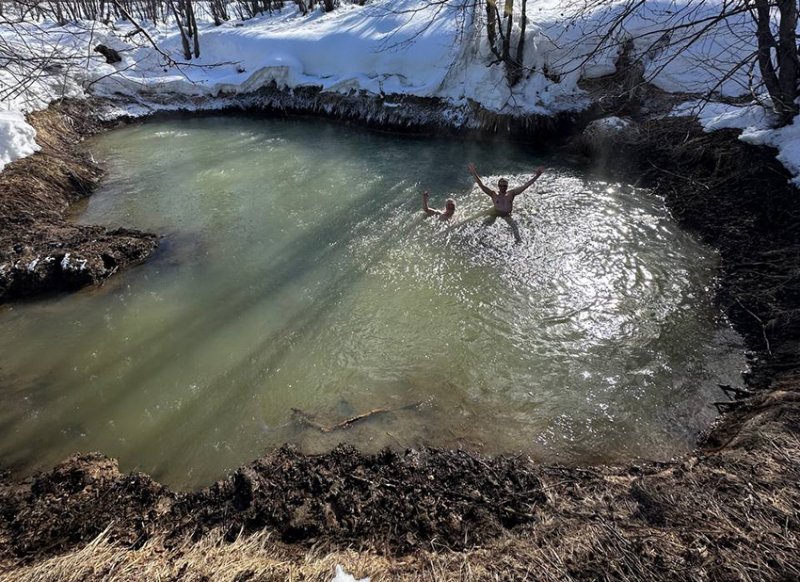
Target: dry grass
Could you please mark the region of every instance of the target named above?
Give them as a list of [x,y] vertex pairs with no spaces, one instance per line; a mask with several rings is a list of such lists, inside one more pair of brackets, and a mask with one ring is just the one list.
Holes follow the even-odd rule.
[[40,153],[17,161],[3,170],[3,178],[0,182],[0,215],[12,217],[24,216],[50,218],[59,218],[67,208],[70,202],[87,195],[102,173],[101,169],[92,159],[88,152],[77,146],[83,139],[98,129],[91,121],[88,105],[82,102],[64,101],[46,110],[33,113],[29,117],[29,122],[37,129],[36,141],[42,148]]
[[169,580],[221,582],[242,582],[246,580],[283,581],[292,580],[331,580],[337,564],[342,565],[345,570],[360,575],[371,575],[373,580],[392,579],[392,570],[403,563],[370,552],[347,549],[329,552],[323,547],[309,549],[289,546],[273,540],[270,533],[264,532],[227,542],[221,531],[217,530],[196,542],[186,541],[182,546],[166,549],[163,537],[152,539],[139,549],[127,550],[109,541],[104,534],[80,550],[47,560],[35,566],[21,569],[0,576],[0,580],[24,582],[78,582],[90,580],[102,580],[106,582],[126,582],[144,580]]

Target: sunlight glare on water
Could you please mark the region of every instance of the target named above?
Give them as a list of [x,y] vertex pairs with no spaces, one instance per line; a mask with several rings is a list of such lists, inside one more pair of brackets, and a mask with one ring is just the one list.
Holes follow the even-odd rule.
[[[523,145],[449,141],[385,135],[319,121],[224,117],[147,123],[104,134],[91,143],[95,157],[105,160],[110,172],[97,193],[75,212],[79,222],[139,228],[165,235],[160,250],[149,262],[120,274],[98,289],[16,305],[0,312],[0,464],[24,468],[52,465],[74,452],[97,450],[120,459],[123,469],[138,468],[169,484],[185,488],[208,484],[233,468],[288,441],[314,453],[348,441],[367,451],[425,445],[461,447],[490,453],[520,451],[550,462],[594,462],[668,458],[692,448],[698,434],[712,422],[718,383],[738,383],[744,360],[740,338],[722,324],[712,300],[716,255],[677,227],[660,202],[647,191],[598,181],[556,157],[543,157]],[[489,206],[490,201],[470,180],[466,166],[472,160],[491,186],[504,174],[516,186],[543,164],[549,169],[533,189],[517,199],[515,215],[524,241],[517,245],[505,221],[484,227],[480,219],[463,222]],[[418,406],[405,407],[326,434],[300,420],[295,408],[326,426],[373,409],[392,409],[419,402]],[[419,194],[431,188],[431,205],[441,207],[449,196],[458,202],[455,225],[423,218]]]

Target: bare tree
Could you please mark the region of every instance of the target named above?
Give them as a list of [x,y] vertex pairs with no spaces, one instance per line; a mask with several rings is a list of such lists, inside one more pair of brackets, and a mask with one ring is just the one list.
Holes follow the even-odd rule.
[[[748,0],[746,1],[756,25],[757,58],[762,80],[772,100],[775,111],[781,118],[783,123],[787,123],[798,114],[798,71],[799,67],[796,31],[798,20],[798,6],[796,0],[775,0],[773,5],[767,0]],[[773,6],[777,9],[778,20],[776,40],[774,29]]]
[[[514,9],[514,0],[505,0],[504,11],[501,18],[496,0],[486,0],[486,31],[490,49],[497,60],[495,63],[502,63],[505,68],[506,75],[509,87],[513,87],[523,76],[524,68],[523,60],[527,18],[527,0],[521,0],[521,8],[516,20],[519,31],[516,35],[516,49],[512,50],[515,18]],[[502,29],[505,24],[505,31]]]
[[[192,22],[192,18],[189,16],[186,17],[187,22],[185,27],[183,22],[183,18],[181,13],[173,0],[169,0],[170,6],[179,30],[184,57],[187,61],[192,59],[192,50],[189,43],[189,37],[193,34]],[[198,43],[197,36],[195,36],[195,46]],[[197,48],[199,54],[199,45]],[[190,0],[186,0],[190,4]]]
[[[560,34],[549,38],[566,56],[556,66],[563,75],[581,69],[599,57],[620,53],[626,66],[641,71],[648,69],[644,81],[653,81],[678,59],[683,58],[716,79],[701,95],[706,99],[721,97],[725,83],[742,83],[742,92],[750,91],[755,97],[765,89],[782,123],[788,123],[798,112],[798,52],[796,30],[798,23],[798,2],[794,0],[688,0],[653,5],[642,0],[629,0],[621,3],[614,0],[588,0],[568,16],[566,24],[560,23]],[[564,40],[563,32],[571,27],[577,27],[586,33],[577,42]],[[715,54],[697,48],[705,43],[719,44],[724,37],[729,45]],[[650,22],[649,26],[633,25],[637,22]],[[695,49],[700,56],[695,58],[690,56]]]

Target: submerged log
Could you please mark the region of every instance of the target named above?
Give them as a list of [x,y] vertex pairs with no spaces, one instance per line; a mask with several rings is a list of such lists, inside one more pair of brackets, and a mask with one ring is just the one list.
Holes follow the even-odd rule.
[[296,408],[291,408],[294,421],[316,429],[324,433],[329,433],[333,431],[350,427],[354,423],[379,415],[402,410],[419,407],[423,402],[417,401],[393,408],[378,408],[349,418],[336,424],[329,426],[320,423],[314,420],[308,413]]

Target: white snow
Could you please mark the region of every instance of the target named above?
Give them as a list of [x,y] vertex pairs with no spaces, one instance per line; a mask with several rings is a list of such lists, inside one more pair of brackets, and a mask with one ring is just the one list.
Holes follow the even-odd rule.
[[779,152],[777,158],[793,175],[792,183],[800,187],[800,125],[796,116],[791,125],[772,130],[768,127],[751,126],[746,129],[739,138],[743,141],[756,145],[765,145],[777,148]]
[[355,579],[353,575],[344,572],[343,568],[339,565],[337,565],[335,571],[335,577],[329,582],[370,582],[370,578],[368,577],[359,580]]
[[8,163],[32,154],[41,148],[35,143],[36,130],[26,122],[23,114],[18,111],[0,112],[0,171]]
[[[79,97],[84,94],[77,79],[65,74],[56,67],[47,71],[39,70],[34,73],[35,80],[16,90],[18,80],[27,76],[25,69],[5,62],[0,69],[0,150],[0,171],[10,162],[32,154],[41,148],[35,143],[36,131],[25,120],[25,113],[46,108],[51,101],[60,97]],[[0,36],[7,47],[12,47],[22,55],[58,59],[62,57],[77,58],[78,46],[82,52],[89,39],[74,43],[65,42],[69,36],[66,29],[48,24],[37,25],[29,24],[17,24],[12,28],[0,25]]]
[[629,122],[618,117],[614,116],[608,117],[596,120],[589,124],[592,127],[602,128],[606,131],[619,131],[629,126]]
[[64,271],[84,271],[88,263],[88,259],[71,259],[71,254],[67,252],[61,262],[61,269]]
[[778,121],[769,108],[769,103],[759,104],[734,105],[717,102],[695,101],[697,100],[683,103],[675,107],[669,115],[674,116],[696,116],[706,131],[712,131],[725,128],[742,129],[750,127],[769,127]]
[[[442,113],[455,121],[455,108],[475,103],[499,113],[548,115],[587,107],[590,98],[578,85],[580,78],[594,78],[614,72],[619,44],[587,58],[593,45],[609,31],[615,17],[630,4],[624,0],[612,2],[577,19],[572,16],[585,5],[567,0],[540,0],[529,4],[524,59],[527,71],[512,91],[507,88],[503,66],[495,64],[482,23],[484,5],[458,0],[435,4],[426,0],[375,0],[365,6],[343,4],[330,14],[318,9],[304,17],[292,3],[281,11],[244,21],[229,21],[217,27],[200,13],[200,56],[188,65],[172,66],[139,35],[125,39],[134,26],[127,22],[80,22],[61,27],[49,21],[15,28],[23,32],[22,47],[35,53],[66,55],[75,62],[68,72],[50,70],[22,93],[5,99],[0,106],[0,166],[36,151],[35,132],[24,120],[24,114],[47,106],[52,99],[62,95],[79,96],[85,91],[113,98],[123,96],[128,100],[117,113],[142,116],[156,109],[186,108],[190,98],[193,107],[216,108],[225,105],[225,96],[251,93],[273,82],[288,89],[313,86],[332,93],[362,92],[385,97],[384,107],[397,107],[395,96],[437,97],[452,105],[454,111]],[[746,67],[726,77],[726,63],[735,63],[754,48],[745,39],[753,39],[751,18],[746,13],[711,28],[702,41],[686,49],[698,26],[681,28],[668,39],[662,32],[668,26],[680,26],[718,12],[723,0],[642,3],[638,12],[610,35],[619,41],[632,40],[635,52],[644,56],[644,75],[664,91],[697,93],[714,89],[723,95],[736,96],[749,93]],[[162,50],[178,62],[184,61],[179,33],[173,21],[167,25],[143,24]],[[758,111],[719,111],[707,128],[758,125]],[[112,66],[91,49],[101,43],[121,51],[122,62]],[[0,93],[13,82],[13,71],[0,70]],[[15,33],[0,26],[0,35],[14,43]],[[763,136],[751,139],[789,139]]]

